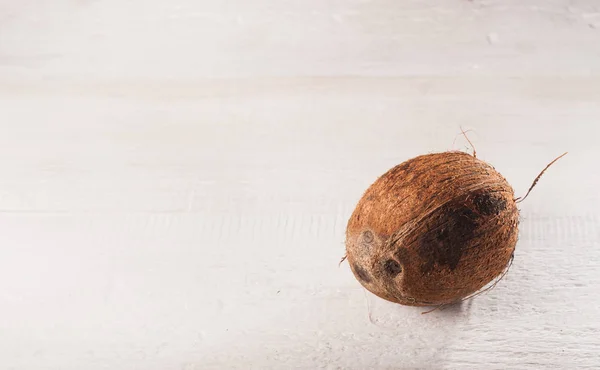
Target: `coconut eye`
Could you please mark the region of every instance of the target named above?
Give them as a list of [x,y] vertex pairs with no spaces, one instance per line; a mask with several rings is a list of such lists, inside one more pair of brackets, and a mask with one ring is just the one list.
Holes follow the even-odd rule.
[[374,238],[374,236],[372,232],[368,230],[362,233],[362,238],[365,244],[366,242],[367,244],[373,242]]
[[392,259],[390,259],[384,262],[384,269],[387,274],[393,277],[397,276],[398,274],[402,272],[402,268],[398,262]]
[[354,264],[353,267],[356,274],[360,279],[367,283],[371,282],[371,278],[367,271],[357,264]]

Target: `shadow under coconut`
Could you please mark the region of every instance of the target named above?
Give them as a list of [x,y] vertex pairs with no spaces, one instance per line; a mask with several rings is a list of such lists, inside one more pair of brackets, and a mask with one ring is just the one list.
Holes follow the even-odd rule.
[[412,352],[415,356],[425,354],[432,362],[423,367],[430,367],[431,363],[442,364],[446,363],[447,351],[454,345],[459,333],[468,325],[472,301],[462,302],[438,308],[434,307],[425,307],[405,306],[384,300],[365,290],[365,295],[367,303],[367,312],[369,322],[383,332],[393,333],[396,338],[401,338],[400,345],[404,351]]
[[395,329],[406,328],[407,326],[418,325],[422,330],[426,330],[429,326],[437,331],[440,325],[449,328],[467,322],[472,303],[471,300],[465,302],[461,301],[454,304],[441,307],[426,307],[405,306],[395,303],[389,302],[378,297],[365,290],[369,320],[372,324],[385,329]]

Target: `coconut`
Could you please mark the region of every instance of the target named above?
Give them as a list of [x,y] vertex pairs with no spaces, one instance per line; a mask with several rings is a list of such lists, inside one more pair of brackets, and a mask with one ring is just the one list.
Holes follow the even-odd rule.
[[487,163],[465,152],[445,152],[418,156],[392,168],[376,180],[362,196],[348,222],[346,233],[346,256],[354,276],[369,291],[386,300],[406,305],[423,306],[451,304],[476,293],[504,272],[512,259],[518,237],[519,212],[513,189],[503,176]]

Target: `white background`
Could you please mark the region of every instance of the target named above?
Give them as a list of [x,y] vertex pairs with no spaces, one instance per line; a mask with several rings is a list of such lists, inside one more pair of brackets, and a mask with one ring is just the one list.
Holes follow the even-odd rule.
[[[0,369],[148,369],[454,369],[572,369],[600,367],[600,178],[598,174],[600,107],[600,4],[593,0],[173,0],[1,0],[0,9]],[[421,309],[389,304],[366,293],[340,259],[344,254],[344,231],[349,216],[365,188],[390,167],[419,154],[453,149],[469,150],[458,128],[469,129],[480,158],[493,164],[522,196],[539,170],[563,151],[571,152],[548,171],[522,207],[522,222],[515,260],[508,276],[491,292],[458,306],[424,315]]]

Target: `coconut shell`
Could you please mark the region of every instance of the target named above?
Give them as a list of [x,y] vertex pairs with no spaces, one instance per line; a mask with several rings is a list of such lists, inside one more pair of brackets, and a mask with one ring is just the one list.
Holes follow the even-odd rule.
[[518,235],[519,215],[512,186],[490,165],[464,152],[445,152],[419,156],[394,167],[379,178],[368,188],[358,203],[347,225],[346,238],[347,259],[356,278],[369,291],[384,299],[401,304],[418,306],[447,304],[456,302],[476,292],[504,272],[513,255]]

